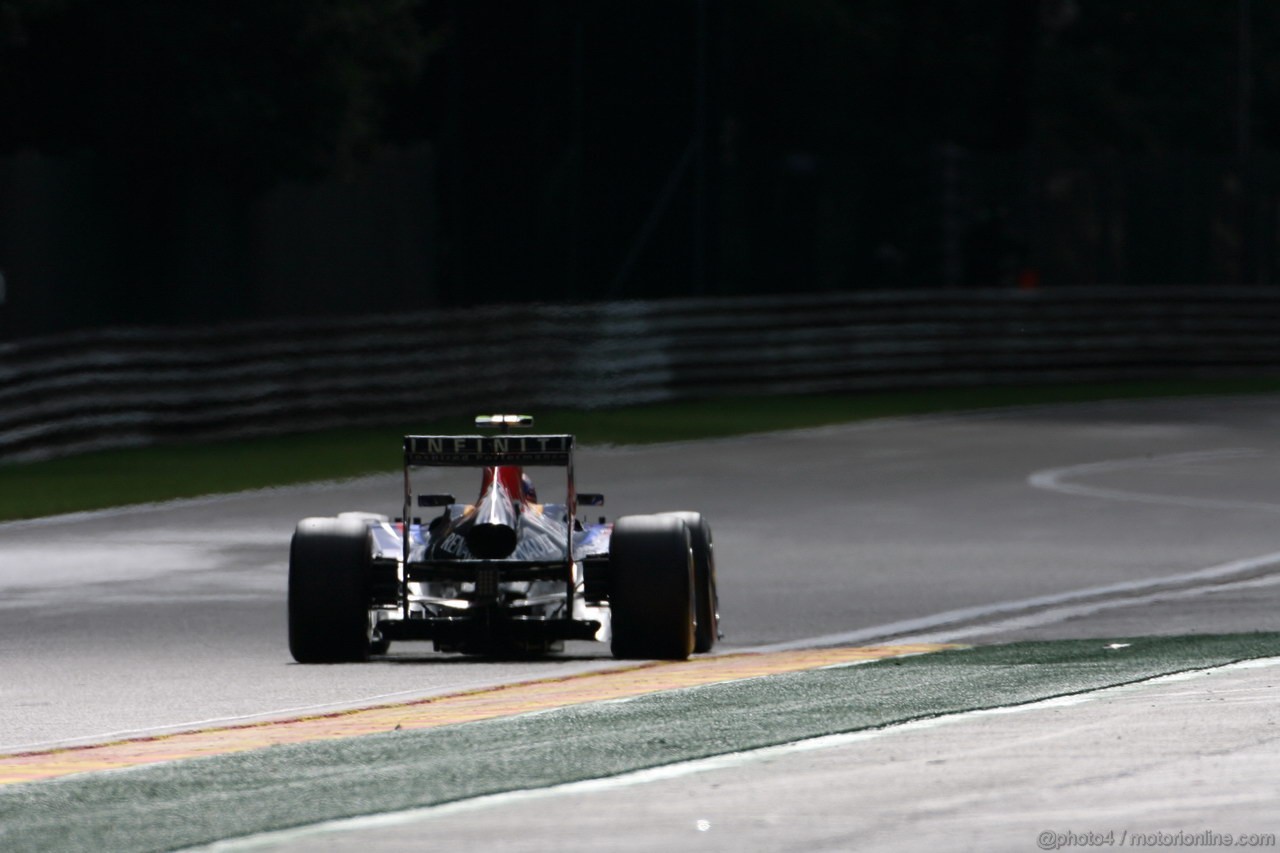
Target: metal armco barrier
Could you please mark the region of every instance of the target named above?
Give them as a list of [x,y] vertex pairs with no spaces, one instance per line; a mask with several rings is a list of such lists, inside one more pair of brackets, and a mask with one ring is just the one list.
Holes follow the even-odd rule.
[[1227,289],[1076,289],[1051,292],[963,291],[898,291],[567,305],[517,305],[399,315],[252,323],[206,328],[105,329],[0,344],[0,461],[24,461],[96,449],[394,422],[499,408],[598,407],[684,398],[994,384],[1259,375],[1280,372],[1280,291]]

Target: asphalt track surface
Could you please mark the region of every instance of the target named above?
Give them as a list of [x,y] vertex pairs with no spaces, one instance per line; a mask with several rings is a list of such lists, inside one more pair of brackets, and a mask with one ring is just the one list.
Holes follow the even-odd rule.
[[[579,489],[606,492],[608,515],[676,509],[701,509],[714,523],[726,636],[723,650],[804,644],[814,638],[864,641],[941,632],[972,640],[1280,629],[1272,563],[1280,560],[1280,495],[1274,474],[1280,454],[1280,398],[1252,397],[1095,404],[899,420],[701,443],[581,451],[576,464]],[[574,643],[567,654],[540,662],[484,661],[435,655],[426,644],[397,645],[387,659],[364,666],[303,667],[290,662],[285,642],[283,607],[288,538],[298,517],[357,509],[397,514],[400,478],[393,476],[0,527],[0,752],[321,711],[612,666],[605,647]],[[475,482],[439,479],[438,488],[469,496]],[[538,476],[543,499],[555,499],[555,473]]]

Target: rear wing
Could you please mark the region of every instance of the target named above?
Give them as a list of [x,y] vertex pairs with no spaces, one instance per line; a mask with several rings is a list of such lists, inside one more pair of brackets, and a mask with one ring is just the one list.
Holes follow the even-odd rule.
[[503,465],[571,467],[574,439],[573,435],[517,435],[504,434],[489,436],[426,436],[410,435],[404,437],[404,467],[460,467]]
[[571,520],[577,515],[578,501],[574,480],[573,461],[574,436],[567,434],[545,435],[516,435],[506,432],[504,427],[526,425],[514,416],[497,416],[477,417],[477,426],[498,426],[505,431],[498,435],[479,436],[406,435],[403,442],[404,458],[403,561],[408,564],[410,551],[409,524],[414,521],[410,513],[414,498],[411,476],[412,469],[423,467],[552,466],[566,468],[566,506],[570,522],[567,526],[566,558],[572,565],[574,525]]

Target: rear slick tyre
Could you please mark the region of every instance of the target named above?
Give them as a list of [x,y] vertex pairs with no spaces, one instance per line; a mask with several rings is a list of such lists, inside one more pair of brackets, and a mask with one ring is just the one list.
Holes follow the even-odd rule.
[[626,516],[618,519],[613,528],[610,550],[612,633],[611,651],[615,658],[684,660],[694,649],[694,607],[695,599],[693,557],[689,530],[680,518],[659,516]]
[[300,663],[338,663],[367,661],[370,654],[369,610],[371,545],[368,527],[364,520],[353,518],[307,518],[298,523],[291,543],[288,594],[289,643],[292,656]]
[[689,530],[694,562],[695,586],[695,613],[696,619],[694,653],[706,653],[712,650],[720,635],[719,628],[720,618],[712,533],[710,525],[700,513],[686,511],[662,513],[663,516],[680,518]]

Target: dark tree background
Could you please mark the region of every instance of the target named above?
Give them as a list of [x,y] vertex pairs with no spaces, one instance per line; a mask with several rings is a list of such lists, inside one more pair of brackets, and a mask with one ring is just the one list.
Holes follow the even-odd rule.
[[446,305],[852,289],[1118,285],[1271,285],[1279,277],[1280,5],[1254,0],[415,0],[0,0],[0,268],[6,285],[0,327],[10,337],[100,324],[187,323],[324,313],[372,313]]

